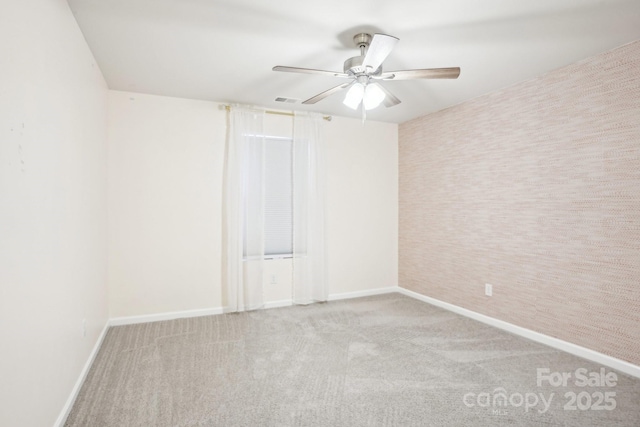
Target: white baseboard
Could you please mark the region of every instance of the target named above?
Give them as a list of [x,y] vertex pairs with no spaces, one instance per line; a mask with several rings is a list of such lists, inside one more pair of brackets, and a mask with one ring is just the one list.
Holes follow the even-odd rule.
[[566,341],[556,338],[491,317],[433,298],[400,287],[396,289],[402,294],[464,316],[523,337],[562,351],[611,368],[635,377],[640,378],[640,366],[635,365],[630,363]]
[[[398,292],[398,286],[393,286],[391,287],[379,288],[375,289],[341,293],[336,293],[328,295],[327,301],[331,301],[355,298],[385,294]],[[285,299],[287,300],[272,301],[264,304],[265,309],[282,307],[294,305],[292,299]]]
[[398,292],[399,287],[395,286],[380,288],[367,290],[350,292],[329,294],[328,301],[356,298],[363,297],[379,295],[391,293]]
[[[110,319],[109,326],[119,326],[184,318],[223,314],[225,311],[223,307],[217,307],[213,308],[189,310],[143,315],[119,317]],[[351,292],[329,294],[328,301],[338,300],[370,296],[397,292],[399,288],[396,286],[368,290]],[[290,306],[293,303],[291,299],[280,300],[265,302],[264,307],[266,309]]]
[[222,314],[224,309],[221,306],[216,308],[199,309],[169,312],[145,315],[120,317],[112,318],[109,322],[110,326],[118,326],[135,324],[160,321],[203,316]]
[[[331,301],[355,298],[385,294],[397,292],[399,288],[395,285],[390,287],[380,288],[361,291],[338,293],[329,294],[327,301]],[[264,309],[289,306],[293,305],[293,299],[285,299],[287,300],[272,301],[264,304]]]
[[264,303],[264,308],[266,309],[284,307],[291,306],[293,303],[291,299],[286,299],[284,300],[272,301]]
[[63,408],[54,424],[54,427],[63,427],[76,399],[88,373],[102,344],[110,325],[109,320],[107,320],[88,358]]

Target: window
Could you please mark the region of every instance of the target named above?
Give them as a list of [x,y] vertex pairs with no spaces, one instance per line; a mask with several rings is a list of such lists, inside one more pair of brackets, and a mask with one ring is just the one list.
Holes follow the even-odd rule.
[[[226,285],[228,309],[235,311],[260,308],[264,301],[264,258],[291,258],[292,288],[292,301],[297,304],[307,304],[314,301],[327,301],[325,226],[325,174],[321,116],[317,114],[295,113],[293,119],[292,136],[287,138],[264,136],[264,112],[240,108],[231,111],[225,182],[226,267],[224,280]],[[286,124],[278,125],[274,124],[273,129],[285,129]]]
[[[260,136],[264,139],[263,152],[258,155],[252,157],[253,168],[250,163],[244,171],[250,175],[245,178],[245,189],[263,187],[257,191],[250,191],[244,196],[252,198],[247,204],[244,210],[245,222],[252,231],[251,221],[257,221],[257,206],[262,206],[258,209],[263,212],[263,229],[261,230],[264,241],[264,259],[285,258],[291,258],[293,251],[293,170],[292,157],[293,141],[289,137]],[[256,254],[260,240],[251,239],[245,234],[243,241],[243,259],[255,259],[255,255],[247,256],[248,252]],[[251,251],[246,247],[250,244],[256,245]],[[246,225],[244,232],[247,233]]]
[[292,252],[293,226],[292,222],[293,198],[292,175],[292,139],[281,137],[265,137],[264,174],[264,209],[265,221],[264,226],[265,258],[272,258],[291,257]]

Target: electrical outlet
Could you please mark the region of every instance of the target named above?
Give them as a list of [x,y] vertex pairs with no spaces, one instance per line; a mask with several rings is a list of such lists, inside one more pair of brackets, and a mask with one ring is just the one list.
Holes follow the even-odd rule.
[[277,276],[276,274],[272,274],[271,277],[271,284],[275,284],[279,283],[277,281]]
[[492,285],[490,284],[485,284],[485,295],[488,296],[492,296]]
[[82,337],[85,338],[86,336],[86,319],[83,319],[82,322]]

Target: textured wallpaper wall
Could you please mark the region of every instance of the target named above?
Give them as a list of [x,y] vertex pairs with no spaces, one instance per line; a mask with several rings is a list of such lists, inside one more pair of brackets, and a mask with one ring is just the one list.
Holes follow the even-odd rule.
[[[399,127],[399,225],[399,280],[402,287],[640,365],[640,45],[638,41],[446,110],[406,122]],[[484,283],[493,284],[493,297],[484,296]]]

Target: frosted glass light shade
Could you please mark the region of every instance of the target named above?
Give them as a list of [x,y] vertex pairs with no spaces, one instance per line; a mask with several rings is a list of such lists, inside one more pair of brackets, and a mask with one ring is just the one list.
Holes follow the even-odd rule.
[[378,84],[373,83],[365,85],[361,83],[355,83],[348,91],[343,102],[347,106],[355,110],[359,107],[361,102],[363,102],[365,110],[373,109],[379,106],[385,98],[385,94]]
[[348,91],[343,102],[347,106],[352,109],[356,110],[360,104],[363,98],[365,91],[365,87],[360,83],[355,83]]
[[374,83],[366,86],[363,99],[365,109],[368,110],[373,109],[379,106],[385,98],[385,94],[379,86],[378,84]]

